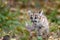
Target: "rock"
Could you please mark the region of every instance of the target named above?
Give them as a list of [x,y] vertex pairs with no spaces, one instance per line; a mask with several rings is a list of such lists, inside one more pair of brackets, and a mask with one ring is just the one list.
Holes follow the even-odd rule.
[[48,40],[54,40],[53,36],[50,36]]
[[13,40],[17,40],[14,38],[10,39]]

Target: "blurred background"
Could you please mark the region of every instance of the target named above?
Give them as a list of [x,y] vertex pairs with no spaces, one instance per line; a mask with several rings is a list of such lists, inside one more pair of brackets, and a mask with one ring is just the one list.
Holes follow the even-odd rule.
[[[29,17],[27,13],[28,9],[36,11],[40,11],[38,10],[43,9],[44,11],[44,13],[48,19],[49,23],[50,31],[50,38],[49,36],[48,40],[56,40],[54,39],[59,40],[60,40],[60,0],[0,0],[0,37],[2,37],[8,34],[9,35],[12,37],[14,35],[18,36],[16,38],[20,40],[29,40],[30,38],[29,39],[29,34],[28,30],[25,29],[25,22],[29,22],[31,25]],[[38,38],[33,36],[32,40],[36,40]],[[34,36],[34,33],[33,34]]]

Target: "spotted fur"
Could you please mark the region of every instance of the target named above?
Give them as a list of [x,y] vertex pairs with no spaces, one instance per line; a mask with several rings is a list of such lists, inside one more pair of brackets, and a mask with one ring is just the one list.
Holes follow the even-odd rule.
[[[49,24],[47,18],[43,13],[43,9],[41,12],[32,12],[30,9],[28,12],[31,22],[33,23],[31,29],[32,27],[31,31],[33,29],[37,31],[37,36],[41,36],[44,37],[45,35],[45,38],[47,34],[48,36],[49,32]],[[28,28],[26,29],[30,30]],[[28,27],[29,23],[27,26]]]

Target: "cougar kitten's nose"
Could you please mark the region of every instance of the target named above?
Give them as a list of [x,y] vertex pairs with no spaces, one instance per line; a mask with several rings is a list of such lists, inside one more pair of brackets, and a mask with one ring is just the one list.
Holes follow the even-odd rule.
[[35,19],[34,22],[37,22]]
[[37,19],[37,17],[34,18]]

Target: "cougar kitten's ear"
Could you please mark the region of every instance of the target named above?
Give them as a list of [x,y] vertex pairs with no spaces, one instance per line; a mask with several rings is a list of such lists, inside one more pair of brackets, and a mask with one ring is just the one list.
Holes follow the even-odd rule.
[[28,15],[32,15],[33,14],[31,10],[28,10]]
[[38,14],[43,14],[43,10],[42,10],[38,12],[40,13]]
[[43,10],[39,12],[40,17],[42,14],[43,14]]

